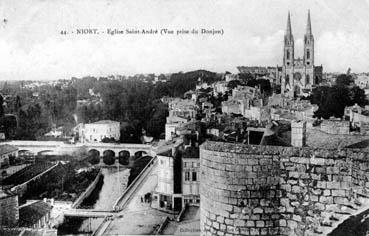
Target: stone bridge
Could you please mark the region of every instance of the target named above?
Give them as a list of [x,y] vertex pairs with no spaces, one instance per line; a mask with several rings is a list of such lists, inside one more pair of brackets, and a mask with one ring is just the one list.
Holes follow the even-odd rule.
[[124,154],[130,156],[140,154],[144,155],[155,156],[156,154],[151,145],[139,144],[128,144],[120,143],[122,144],[108,143],[87,143],[69,144],[59,141],[40,141],[18,140],[6,142],[2,143],[12,145],[18,147],[20,153],[28,152],[36,155],[39,154],[72,155],[78,153],[86,153],[93,152],[99,156],[103,156],[107,152],[115,157],[117,157]]

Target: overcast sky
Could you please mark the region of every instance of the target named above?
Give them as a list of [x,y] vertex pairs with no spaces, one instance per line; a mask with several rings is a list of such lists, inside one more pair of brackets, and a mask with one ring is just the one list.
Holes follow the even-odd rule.
[[[290,0],[241,0],[237,1],[195,0],[132,0],[118,1],[108,0],[92,1],[82,0],[78,1],[28,0],[23,1],[4,0],[0,1],[0,79],[67,79],[73,76],[78,77],[89,75],[102,76],[113,74],[164,73],[204,69],[220,72],[228,71],[237,72],[236,67],[242,65],[281,65],[282,61],[283,37],[286,26],[287,12],[291,10],[292,29],[295,39],[295,57],[302,56],[303,36],[306,29],[307,11],[311,11],[312,28],[315,39],[315,65],[324,65],[324,71],[335,72],[345,72],[349,66],[353,72],[369,71],[369,0],[306,0],[302,1]],[[145,29],[156,28],[183,29],[224,29],[224,36],[197,35],[177,36],[119,35],[115,36],[105,35],[60,35],[61,30],[74,31],[78,28],[89,28],[104,30],[111,28],[124,29],[128,28]]]

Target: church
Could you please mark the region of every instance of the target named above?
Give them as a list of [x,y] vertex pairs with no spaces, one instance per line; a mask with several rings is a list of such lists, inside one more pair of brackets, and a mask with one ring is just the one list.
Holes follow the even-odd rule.
[[284,39],[283,64],[282,68],[281,89],[281,93],[289,97],[301,96],[310,92],[312,88],[321,82],[323,70],[322,66],[314,66],[314,39],[312,31],[310,15],[310,11],[309,10],[307,21],[306,32],[304,36],[304,53],[303,58],[295,58],[294,49],[294,38],[292,32],[290,14],[288,12],[287,27]]

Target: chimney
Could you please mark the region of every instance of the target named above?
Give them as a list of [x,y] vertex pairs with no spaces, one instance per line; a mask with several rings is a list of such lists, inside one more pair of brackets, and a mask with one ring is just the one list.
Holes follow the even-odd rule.
[[292,121],[291,124],[291,145],[295,147],[302,147],[306,145],[306,121]]

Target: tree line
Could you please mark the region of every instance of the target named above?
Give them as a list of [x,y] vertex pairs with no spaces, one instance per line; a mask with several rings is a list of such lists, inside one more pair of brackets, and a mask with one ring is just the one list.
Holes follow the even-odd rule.
[[331,117],[342,118],[344,114],[345,107],[350,106],[357,104],[361,106],[367,105],[368,103],[364,90],[355,85],[352,76],[346,74],[342,74],[337,77],[335,85],[331,86],[322,86],[314,88],[310,97],[308,97],[312,104],[316,104],[320,107],[315,113],[315,117],[319,118],[328,119]]
[[[12,86],[11,89],[7,88],[7,94],[13,95],[13,100],[7,103],[4,112],[15,114],[18,118],[18,124],[16,130],[9,138],[18,139],[37,139],[54,127],[64,126],[65,132],[69,132],[79,122],[87,123],[107,119],[118,121],[122,123],[121,142],[139,142],[143,132],[158,139],[163,132],[168,112],[167,105],[160,100],[163,96],[180,97],[188,90],[194,89],[199,78],[209,83],[222,79],[218,74],[203,70],[184,73],[175,73],[166,78],[160,77],[168,81],[153,83],[153,75],[149,75],[149,80],[141,75],[120,80],[113,80],[106,77],[98,78],[89,76],[79,79],[74,78],[57,85],[44,85],[31,90],[20,86]],[[85,104],[77,105],[77,100],[87,99]],[[91,88],[94,94],[90,95]]]

